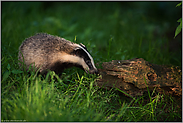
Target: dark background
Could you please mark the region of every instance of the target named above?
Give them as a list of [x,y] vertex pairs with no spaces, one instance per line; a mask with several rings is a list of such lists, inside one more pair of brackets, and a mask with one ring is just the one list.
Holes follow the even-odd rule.
[[157,64],[171,64],[181,66],[182,53],[182,36],[181,32],[174,40],[174,36],[176,28],[179,24],[177,21],[182,16],[182,6],[176,7],[179,1],[175,2],[168,2],[1,2],[2,10],[2,17],[1,21],[2,27],[2,49],[7,50],[3,52],[11,54],[18,53],[18,48],[24,39],[39,32],[44,32],[60,36],[69,40],[85,44],[94,58],[96,62],[107,61],[114,59],[122,60],[140,57]]

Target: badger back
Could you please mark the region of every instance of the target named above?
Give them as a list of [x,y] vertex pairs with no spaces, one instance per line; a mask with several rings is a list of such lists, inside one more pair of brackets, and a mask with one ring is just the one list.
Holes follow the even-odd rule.
[[68,52],[68,53],[72,51],[72,48],[73,50],[75,46],[72,44],[75,44],[71,42],[63,38],[62,38],[48,34],[44,33],[39,33],[35,35],[26,39],[25,40],[22,44],[19,49],[20,51],[31,50],[39,50],[44,53],[52,53],[61,51]]
[[[37,69],[40,68],[40,72],[42,72],[47,69],[49,69],[49,66],[52,65],[55,60],[53,61],[52,62],[52,58],[55,58],[55,56],[53,56],[59,52],[63,52],[67,53],[71,52],[74,47],[71,42],[59,37],[50,35],[45,33],[39,33],[35,35],[24,40],[24,41],[19,48],[19,53],[18,57],[19,61],[25,64],[27,68],[33,63]],[[23,66],[21,65],[23,64],[19,63],[20,66]]]

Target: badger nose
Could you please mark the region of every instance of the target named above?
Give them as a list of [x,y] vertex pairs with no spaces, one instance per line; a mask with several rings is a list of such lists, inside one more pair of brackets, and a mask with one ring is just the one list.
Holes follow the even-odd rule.
[[97,69],[93,69],[89,71],[89,73],[94,74],[98,74],[98,70]]

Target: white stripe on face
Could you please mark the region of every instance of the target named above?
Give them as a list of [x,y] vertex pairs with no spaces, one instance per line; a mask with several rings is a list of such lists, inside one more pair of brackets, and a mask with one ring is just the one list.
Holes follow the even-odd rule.
[[77,44],[79,47],[85,51],[91,60],[92,66],[93,64],[94,69],[97,69],[94,64],[94,62],[92,56],[81,46]]

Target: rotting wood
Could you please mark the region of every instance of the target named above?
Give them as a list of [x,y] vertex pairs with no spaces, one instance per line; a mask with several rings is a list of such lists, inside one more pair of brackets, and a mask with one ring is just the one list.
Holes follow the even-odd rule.
[[[165,92],[167,94],[174,94],[180,96],[182,95],[182,72],[180,68],[179,67],[171,66],[158,65],[150,63],[141,58],[135,58],[137,59],[123,60],[113,60],[110,62],[106,62],[102,63],[103,69],[99,69],[99,73],[102,77],[96,81],[96,85],[100,87],[106,88],[108,89],[113,88],[117,88],[127,93],[132,96],[142,95],[144,91],[147,91],[147,85],[149,89],[149,90],[153,90],[156,86],[156,91],[160,92],[161,93]],[[145,82],[146,79],[146,84]]]

